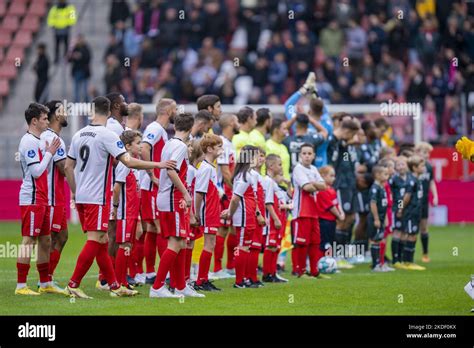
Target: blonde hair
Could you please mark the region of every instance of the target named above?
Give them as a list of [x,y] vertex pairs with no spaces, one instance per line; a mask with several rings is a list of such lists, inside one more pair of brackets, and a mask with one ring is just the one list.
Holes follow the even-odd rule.
[[324,166],[320,168],[319,169],[320,174],[323,176],[328,175],[331,171],[335,171],[334,170],[333,166],[329,165],[325,165],[327,166]]
[[201,148],[200,139],[195,139],[190,141],[189,145],[192,149],[192,151],[189,157],[189,160],[191,164],[194,164],[197,160],[203,156],[203,152]]
[[431,152],[433,150],[433,146],[430,143],[426,142],[419,142],[415,147],[415,152],[417,152],[421,150],[425,150],[429,152]]
[[129,117],[139,116],[143,111],[143,106],[137,103],[131,103],[128,105],[128,109]]
[[419,166],[420,164],[425,162],[425,161],[422,157],[417,155],[412,155],[408,160],[408,166],[411,172],[412,170],[413,172],[413,168]]

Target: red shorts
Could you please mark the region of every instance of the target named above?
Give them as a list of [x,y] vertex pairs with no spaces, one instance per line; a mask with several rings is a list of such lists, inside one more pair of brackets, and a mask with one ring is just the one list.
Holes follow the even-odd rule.
[[103,205],[91,204],[76,204],[76,208],[78,213],[80,222],[82,226],[82,230],[85,232],[90,231],[98,231],[107,232],[108,228],[108,224],[110,211],[110,204]]
[[259,250],[262,248],[263,238],[263,226],[257,225],[257,226],[253,231],[253,233],[251,237],[251,243],[250,248]]
[[62,231],[67,230],[67,221],[66,210],[65,206],[52,206],[51,209],[50,217],[51,221],[51,232],[53,232],[58,233]]
[[188,210],[179,209],[173,212],[160,212],[160,222],[161,232],[165,238],[174,237],[187,238],[190,230],[190,219]]
[[293,244],[302,245],[316,244],[320,244],[320,235],[319,222],[317,218],[300,217],[293,220],[292,222]]
[[150,223],[154,224],[154,220],[157,220],[159,215],[158,210],[156,206],[156,200],[157,194],[156,190],[152,191],[141,190],[140,208],[141,220]]
[[[221,227],[231,227],[232,225],[232,220],[230,219],[220,219]],[[221,200],[221,211],[225,210],[229,208],[230,200],[228,199],[224,200]]]
[[281,229],[279,230],[272,229],[265,237],[265,246],[268,247],[279,247],[281,244],[281,237],[282,239],[281,233]]
[[190,227],[189,237],[188,235],[189,240],[193,241],[198,239],[202,237],[203,235],[203,231],[200,227],[192,226],[194,227]]
[[252,242],[252,237],[254,233],[255,229],[256,228],[250,229],[239,227],[235,227],[236,236],[238,241],[238,246],[250,246]]
[[28,206],[20,206],[21,210],[22,236],[34,237],[50,235],[51,231],[50,206],[30,205]]
[[116,225],[116,243],[125,243],[133,241],[134,239],[135,234],[138,221],[138,219],[128,219],[124,220],[117,220]]

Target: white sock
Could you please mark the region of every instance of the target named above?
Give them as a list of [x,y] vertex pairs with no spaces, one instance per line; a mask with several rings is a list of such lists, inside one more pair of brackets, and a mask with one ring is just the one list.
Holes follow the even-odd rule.
[[28,285],[25,283],[17,283],[17,285],[16,289],[21,289],[26,287]]
[[157,275],[156,274],[155,272],[150,272],[152,273],[146,273],[146,277],[149,278],[151,278]]
[[40,286],[41,288],[45,288],[51,283],[49,281],[47,282],[42,283],[44,282],[42,282],[41,281]]

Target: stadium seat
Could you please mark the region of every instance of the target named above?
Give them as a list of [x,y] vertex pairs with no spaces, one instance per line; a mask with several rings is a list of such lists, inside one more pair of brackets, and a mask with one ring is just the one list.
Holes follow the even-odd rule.
[[9,81],[6,79],[0,79],[0,97],[3,97],[8,96],[9,92]]
[[26,13],[26,3],[22,2],[13,1],[10,5],[8,9],[7,16],[24,16]]
[[39,17],[35,15],[31,14],[31,15],[28,14],[22,21],[20,29],[23,31],[29,31],[35,33],[37,32],[40,26],[40,24]]
[[11,32],[14,32],[18,30],[20,24],[18,16],[14,16],[13,15],[5,17],[2,23],[2,28]]
[[24,49],[21,47],[17,47],[13,46],[11,47],[10,47],[7,53],[6,57],[4,61],[8,63],[15,63],[17,59],[21,59],[20,60],[21,63],[24,57]]
[[46,2],[44,1],[34,1],[30,6],[28,10],[27,16],[33,15],[40,16],[44,16],[46,13]]
[[0,48],[7,47],[11,44],[11,32],[0,27]]
[[17,75],[17,68],[11,63],[7,63],[3,62],[0,66],[0,79],[2,78],[10,80],[14,79]]
[[6,13],[7,8],[6,3],[6,1],[4,0],[0,0],[0,18],[4,16]]
[[14,39],[12,43],[13,46],[22,47],[24,48],[29,46],[32,42],[32,37],[31,32],[25,31],[27,32],[19,32],[16,34]]

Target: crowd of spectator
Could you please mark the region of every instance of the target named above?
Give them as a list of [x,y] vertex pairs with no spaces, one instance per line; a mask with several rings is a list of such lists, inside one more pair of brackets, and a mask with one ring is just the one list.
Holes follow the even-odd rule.
[[474,3],[463,0],[454,1],[444,0],[336,0],[214,0],[138,1],[114,0],[110,12],[110,37],[104,60],[106,66],[105,83],[107,92],[120,91],[129,102],[150,103],[168,94],[180,102],[194,102],[199,95],[210,93],[219,95],[223,103],[248,104],[282,104],[303,82],[309,71],[316,71],[320,96],[331,103],[380,103],[389,100],[401,102],[420,102],[423,106],[428,140],[461,133],[461,96],[464,91],[469,107],[474,106]]

